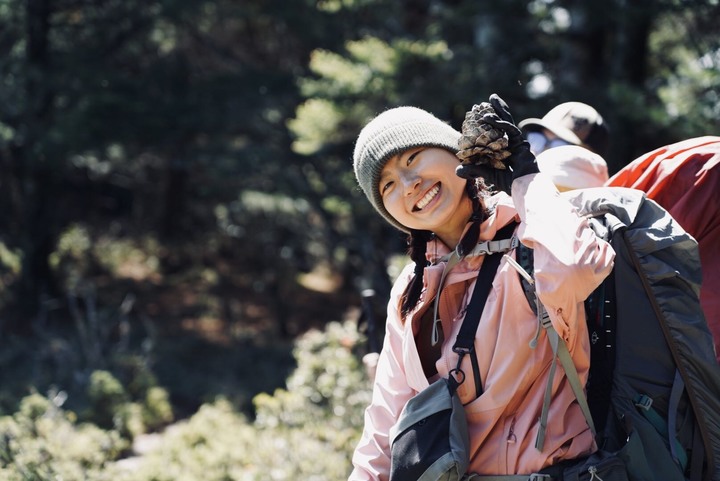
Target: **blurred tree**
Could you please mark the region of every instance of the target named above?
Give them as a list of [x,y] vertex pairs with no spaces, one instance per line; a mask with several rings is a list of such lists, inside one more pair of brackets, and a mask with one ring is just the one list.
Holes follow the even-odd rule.
[[3,187],[0,191],[2,241],[22,252],[23,267],[15,298],[25,308],[13,330],[29,325],[25,320],[43,308],[42,299],[59,294],[63,288],[55,283],[47,262],[60,232],[73,222],[86,221],[101,229],[114,219],[122,219],[126,230],[156,233],[169,243],[205,236],[215,228],[214,205],[235,199],[240,189],[285,190],[276,183],[283,172],[281,159],[288,159],[290,142],[283,124],[298,100],[294,77],[303,70],[311,47],[332,44],[340,26],[326,28],[312,2],[248,1],[90,1],[10,0],[0,3],[0,153]]

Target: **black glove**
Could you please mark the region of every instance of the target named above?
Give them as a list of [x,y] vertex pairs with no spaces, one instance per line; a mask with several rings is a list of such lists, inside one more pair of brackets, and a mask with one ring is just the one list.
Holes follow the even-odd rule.
[[457,167],[455,172],[459,177],[470,180],[473,180],[481,177],[488,186],[492,186],[495,191],[503,191],[510,194],[513,177],[511,170],[502,170],[494,168],[486,164],[462,164]]
[[530,150],[530,146],[523,136],[521,130],[516,126],[512,116],[506,103],[496,94],[491,94],[489,101],[497,115],[491,114],[487,114],[482,117],[484,121],[505,132],[508,137],[508,148],[512,155],[506,160],[512,171],[512,181],[522,176],[539,172],[535,156]]

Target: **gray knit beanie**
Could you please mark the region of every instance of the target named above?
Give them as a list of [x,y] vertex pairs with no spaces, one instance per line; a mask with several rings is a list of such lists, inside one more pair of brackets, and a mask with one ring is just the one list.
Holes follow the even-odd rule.
[[409,228],[405,227],[393,218],[385,208],[379,190],[379,180],[382,169],[390,158],[408,149],[423,146],[444,148],[455,154],[458,150],[458,145],[461,133],[426,111],[413,107],[397,107],[381,113],[368,123],[359,134],[354,151],[354,171],[360,186],[376,210],[392,225],[405,232],[409,232]]

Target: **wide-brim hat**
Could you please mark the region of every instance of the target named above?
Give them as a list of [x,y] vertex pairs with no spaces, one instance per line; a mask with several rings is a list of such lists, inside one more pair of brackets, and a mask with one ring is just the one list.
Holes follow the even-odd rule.
[[609,131],[607,126],[599,112],[591,106],[581,102],[565,102],[553,108],[541,118],[529,118],[522,121],[517,125],[525,132],[537,130],[544,128],[563,140],[574,145],[585,146],[602,155],[606,149]]

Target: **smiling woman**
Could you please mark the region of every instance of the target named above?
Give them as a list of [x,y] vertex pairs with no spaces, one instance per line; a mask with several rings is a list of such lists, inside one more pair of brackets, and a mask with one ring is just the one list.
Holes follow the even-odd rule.
[[[375,209],[391,224],[409,235],[411,262],[398,277],[390,295],[385,339],[376,370],[372,404],[366,410],[364,433],[353,455],[354,470],[349,481],[401,479],[391,475],[391,463],[398,462],[390,442],[408,402],[432,384],[452,378],[459,382],[456,392],[466,417],[470,444],[467,473],[498,475],[545,473],[560,461],[588,455],[596,449],[592,434],[564,372],[557,372],[549,408],[559,419],[545,429],[544,440],[537,449],[532,445],[541,430],[538,420],[554,356],[550,343],[538,342],[538,321],[527,303],[519,278],[507,258],[513,255],[517,239],[534,249],[537,296],[547,308],[552,325],[566,343],[583,385],[588,378],[589,344],[582,302],[610,272],[615,252],[592,232],[587,222],[558,193],[550,179],[539,173],[534,157],[499,96],[491,96],[492,110],[477,120],[487,122],[507,136],[509,155],[504,161],[509,169],[461,163],[457,155],[462,134],[430,113],[413,107],[399,107],[383,112],[368,123],[358,136],[354,153],[354,169],[359,184]],[[479,311],[466,323],[479,319],[477,330],[470,329],[470,355],[453,347],[468,312]],[[480,268],[488,266],[483,275],[488,294],[483,308],[474,303]],[[505,192],[491,193],[485,180],[512,187],[512,198]],[[510,242],[488,242],[496,238],[513,233]],[[466,472],[453,476],[419,478],[457,480]]]

